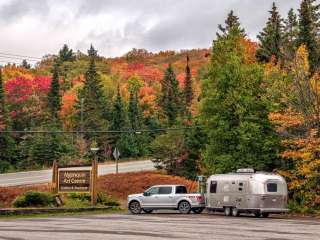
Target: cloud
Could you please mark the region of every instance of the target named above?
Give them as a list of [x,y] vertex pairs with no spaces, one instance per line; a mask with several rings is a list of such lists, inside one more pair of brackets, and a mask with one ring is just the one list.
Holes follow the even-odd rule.
[[[1,38],[2,46],[6,46],[10,52],[23,54],[26,45],[30,46],[29,52],[39,56],[49,53],[55,53],[65,42],[73,48],[85,51],[92,42],[101,54],[108,56],[120,56],[132,48],[144,48],[151,51],[157,51],[171,49],[176,50],[190,48],[206,48],[210,46],[217,30],[218,24],[223,23],[229,11],[233,9],[240,18],[242,24],[251,38],[255,38],[258,33],[263,27],[269,15],[268,11],[271,10],[272,0],[153,0],[12,0],[8,2],[0,0],[0,26],[4,33]],[[285,16],[289,9],[298,7],[300,0],[277,0],[276,2],[282,15]],[[21,41],[25,41],[21,48]]]
[[25,0],[27,1],[21,0],[10,0],[1,5],[0,8],[0,20],[5,22],[8,23],[15,21],[20,21],[22,17],[32,15],[35,17],[40,16],[44,16],[49,13],[48,12],[50,8],[47,0]]

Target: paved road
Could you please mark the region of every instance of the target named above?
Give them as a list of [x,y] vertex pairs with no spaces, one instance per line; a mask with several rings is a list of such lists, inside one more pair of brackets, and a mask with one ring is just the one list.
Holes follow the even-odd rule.
[[248,217],[242,217],[236,218],[205,214],[199,215],[190,214],[189,216],[177,214],[156,214],[135,216],[127,214],[108,214],[102,215],[74,217],[61,217],[9,220],[0,220],[0,240],[45,240],[68,239],[68,240],[93,239],[97,240],[102,239],[122,240],[125,239],[137,240],[148,239],[174,239],[239,240],[312,240],[320,239],[320,222],[317,220],[299,220],[271,218],[265,219],[259,219]]
[[[0,174],[0,187],[7,186],[29,185],[34,184],[46,183],[51,181],[52,177],[52,170],[41,170],[39,171],[35,171],[23,172],[4,174]],[[149,159],[144,161],[135,161],[129,162],[119,163],[119,172],[131,172],[145,170],[154,170],[154,165]],[[99,175],[102,175],[115,172],[115,164],[108,164],[106,165],[99,165],[98,172]]]

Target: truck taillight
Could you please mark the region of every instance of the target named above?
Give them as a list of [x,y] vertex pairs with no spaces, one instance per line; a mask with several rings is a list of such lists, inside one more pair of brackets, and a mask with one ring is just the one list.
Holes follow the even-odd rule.
[[198,202],[203,202],[204,201],[204,197],[202,196],[197,196],[196,199]]

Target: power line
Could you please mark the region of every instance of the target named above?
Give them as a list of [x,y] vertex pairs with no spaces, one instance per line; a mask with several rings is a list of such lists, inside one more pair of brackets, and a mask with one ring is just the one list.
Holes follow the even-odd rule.
[[8,53],[0,52],[1,55],[4,55],[16,57],[20,57],[24,58],[35,59],[42,60],[42,58],[29,56],[16,54],[12,54]]
[[61,131],[41,130],[16,130],[4,131],[0,131],[0,133],[14,133],[21,134],[19,133],[28,134],[38,134],[36,133],[43,134],[74,134],[95,133],[99,133],[103,134],[110,133],[133,133],[138,134],[152,132],[174,131],[188,130],[189,129],[203,128],[206,126],[199,125],[198,126],[188,127],[170,128],[166,128],[146,129],[142,129],[122,130],[103,130],[99,131],[95,130],[88,130],[80,131],[82,130],[76,131]]
[[18,61],[19,60],[24,61],[22,60],[26,60],[30,62],[38,62],[39,60],[32,59],[28,59],[17,57],[11,57],[3,55],[0,54],[0,58],[8,59],[13,60],[17,60]]

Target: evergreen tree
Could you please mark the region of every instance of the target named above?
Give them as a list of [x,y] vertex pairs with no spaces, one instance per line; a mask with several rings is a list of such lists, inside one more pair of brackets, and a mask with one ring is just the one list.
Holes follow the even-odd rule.
[[[17,157],[16,152],[16,145],[14,140],[11,136],[10,133],[4,132],[0,132],[0,173],[1,173],[5,172],[11,168],[11,165],[15,164],[16,158]],[[11,123],[8,112],[6,107],[5,98],[5,92],[3,87],[2,74],[2,70],[0,67],[0,131],[10,131],[11,129]]]
[[[79,112],[78,118],[80,128],[86,130],[99,131],[108,129],[108,121],[107,123],[108,115],[106,110],[107,108],[107,102],[104,95],[103,88],[100,77],[96,70],[95,61],[95,56],[90,57],[89,67],[85,75],[85,80],[83,89],[80,92],[78,97],[80,101],[77,105]],[[98,133],[87,133],[85,136],[86,138],[99,137]],[[82,122],[81,119],[81,112],[82,114]],[[101,135],[100,138],[104,139]],[[90,49],[93,49],[92,45]],[[83,103],[80,102],[83,101]]]
[[283,25],[282,20],[275,3],[273,3],[272,9],[270,12],[270,16],[263,31],[257,36],[260,41],[260,45],[258,50],[257,51],[257,59],[261,62],[269,62],[273,56],[277,62],[280,60],[281,56],[282,39],[283,29]]
[[74,61],[75,59],[75,57],[72,49],[69,49],[68,45],[66,44],[64,44],[62,48],[59,52],[59,60],[62,62],[70,61]]
[[88,56],[92,58],[96,58],[98,56],[97,51],[97,49],[96,51],[91,43],[90,48],[88,51]]
[[119,131],[125,127],[126,126],[126,122],[125,107],[122,100],[120,92],[120,88],[118,84],[117,91],[117,95],[113,105],[112,114],[112,119],[110,129],[114,131]]
[[163,81],[162,82],[162,88],[161,105],[165,114],[166,115],[168,120],[168,124],[171,126],[175,124],[179,113],[181,110],[181,101],[180,97],[179,84],[176,78],[176,76],[170,63],[169,65],[165,72]]
[[279,142],[276,134],[268,118],[268,104],[264,98],[260,97],[264,95],[263,80],[264,76],[263,69],[259,64],[244,64],[245,54],[241,39],[243,38],[236,29],[232,29],[225,38],[221,38],[213,43],[211,65],[207,80],[203,81],[202,92],[202,106],[201,110],[203,122],[207,124],[208,141],[204,155],[206,165],[208,169],[209,173],[222,173],[231,171],[238,168],[251,167],[260,170],[272,170],[278,157],[277,157]]
[[191,108],[190,107],[192,103],[193,97],[192,78],[192,77],[189,65],[189,56],[187,56],[187,65],[185,71],[185,83],[184,90],[185,104],[187,108]]
[[297,16],[292,8],[289,10],[287,18],[284,22],[283,39],[283,49],[284,59],[286,62],[290,61],[294,58],[296,50],[297,50],[298,27],[298,23]]
[[51,84],[50,89],[48,95],[48,105],[49,111],[51,116],[54,120],[55,121],[59,119],[59,113],[61,109],[61,96],[60,92],[59,73],[59,68],[58,63],[55,63],[53,68],[53,72]]
[[227,18],[225,22],[225,27],[224,27],[220,24],[219,23],[218,28],[221,32],[222,33],[217,33],[217,37],[220,38],[220,37],[228,35],[231,29],[235,28],[239,30],[239,31],[244,38],[245,34],[245,30],[242,28],[238,17],[234,15],[234,11],[232,10],[231,10],[227,17]]
[[25,68],[26,69],[30,69],[31,67],[31,66],[27,61],[25,58],[22,62],[21,66]]
[[311,68],[311,72],[316,71],[319,66],[319,60],[320,60],[319,56],[320,52],[319,47],[319,39],[320,15],[319,8],[320,10],[320,5],[316,3],[316,0],[302,0],[299,11],[299,23],[298,46],[303,44],[306,45],[309,55],[309,60]]

